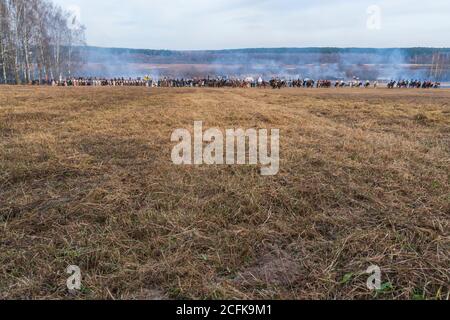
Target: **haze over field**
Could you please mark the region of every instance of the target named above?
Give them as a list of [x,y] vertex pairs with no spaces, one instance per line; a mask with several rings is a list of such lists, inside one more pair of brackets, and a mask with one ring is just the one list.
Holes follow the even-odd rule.
[[180,78],[218,76],[242,77],[251,76],[270,78],[276,76],[289,78],[340,79],[350,79],[354,77],[371,80],[382,79],[431,79],[441,81],[450,81],[450,49],[424,48],[400,49],[364,49],[352,48],[348,49],[330,48],[293,48],[249,49],[209,51],[179,51],[157,50],[113,49],[90,47],[86,47],[82,54],[87,62],[84,69],[80,70],[80,75],[106,77],[141,77],[145,75],[150,75],[154,78],[169,77]]

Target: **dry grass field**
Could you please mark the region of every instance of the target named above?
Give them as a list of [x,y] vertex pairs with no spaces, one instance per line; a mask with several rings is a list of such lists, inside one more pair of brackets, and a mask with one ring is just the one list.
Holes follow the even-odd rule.
[[[448,299],[450,278],[450,184],[450,91],[350,89],[284,89],[279,91],[251,89],[181,89],[6,87],[0,88],[0,299],[43,299],[224,299],[229,298],[252,299]],[[174,166],[171,161],[171,133],[178,128],[192,128],[195,120],[203,120],[205,128],[278,128],[281,132],[281,173],[271,177],[260,176],[257,166]],[[67,293],[65,268],[70,265],[79,265],[83,276],[81,292],[76,296]],[[363,273],[372,264],[382,268],[383,289],[372,293],[366,288],[367,275]]]

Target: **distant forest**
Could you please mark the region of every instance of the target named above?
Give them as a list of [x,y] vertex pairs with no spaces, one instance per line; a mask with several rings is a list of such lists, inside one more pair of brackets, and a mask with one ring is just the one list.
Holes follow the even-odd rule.
[[90,46],[84,48],[86,55],[91,57],[91,62],[97,62],[103,59],[111,56],[132,58],[134,60],[139,62],[166,63],[213,63],[218,61],[222,62],[235,63],[240,57],[245,58],[250,57],[257,60],[264,60],[273,59],[289,63],[314,63],[321,62],[328,63],[341,62],[342,58],[348,57],[353,59],[357,59],[359,63],[372,63],[372,59],[376,58],[376,62],[390,62],[394,58],[402,58],[404,62],[415,64],[431,64],[434,56],[439,55],[443,58],[450,59],[450,48],[384,48],[380,49],[374,48],[320,48],[316,47],[308,48],[256,48],[221,50],[203,50],[185,51],[163,50],[139,49],[113,48],[103,48]]
[[[370,79],[407,77],[421,79],[425,78],[446,81],[450,80],[450,48],[388,48],[384,49],[368,48],[259,48],[227,50],[208,50],[186,51],[85,47],[81,51],[87,62],[84,74],[90,74],[112,76],[143,75],[149,68],[144,65],[157,65],[151,72],[156,76],[173,76],[177,77],[226,75],[233,76],[252,75],[298,77],[296,76],[336,79],[358,77]],[[181,64],[186,67],[170,67]],[[158,69],[158,64],[167,66]]]

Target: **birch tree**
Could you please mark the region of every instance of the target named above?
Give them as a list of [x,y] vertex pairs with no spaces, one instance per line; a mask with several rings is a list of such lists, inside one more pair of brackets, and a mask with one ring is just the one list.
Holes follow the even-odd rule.
[[0,0],[0,63],[1,83],[29,83],[34,80],[45,81],[54,78],[64,78],[70,76],[83,63],[79,53],[80,47],[84,45],[84,27],[67,12],[47,0]]

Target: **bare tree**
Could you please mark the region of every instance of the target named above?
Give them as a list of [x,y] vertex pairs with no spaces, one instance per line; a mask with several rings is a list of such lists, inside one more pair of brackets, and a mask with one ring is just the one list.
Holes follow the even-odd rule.
[[54,77],[64,78],[71,75],[75,68],[81,67],[82,61],[78,53],[80,47],[84,45],[84,27],[66,12],[48,0],[0,0],[0,70],[2,83],[29,83],[34,80],[49,80]]

